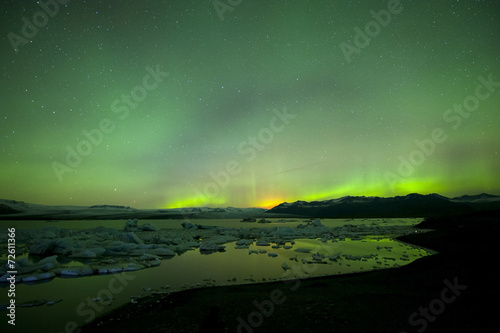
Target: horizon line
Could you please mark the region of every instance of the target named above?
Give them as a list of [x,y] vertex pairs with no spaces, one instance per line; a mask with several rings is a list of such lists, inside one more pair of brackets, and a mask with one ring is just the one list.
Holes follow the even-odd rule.
[[249,206],[245,207],[229,206],[217,206],[209,205],[191,206],[167,208],[136,208],[130,205],[110,204],[75,205],[63,204],[43,204],[32,202],[28,202],[21,200],[0,198],[1,201],[13,201],[17,203],[21,203],[54,207],[60,206],[67,207],[76,207],[89,208],[95,206],[114,206],[122,208],[127,208],[141,210],[168,210],[183,209],[206,208],[210,208],[214,209],[219,208],[221,209],[226,208],[251,209],[253,208],[258,209],[264,209],[268,210],[281,204],[286,203],[291,203],[300,201],[307,202],[313,202],[334,200],[349,197],[381,198],[387,198],[404,197],[412,194],[416,194],[424,196],[431,195],[438,195],[450,199],[458,198],[466,196],[476,196],[483,195],[500,196],[500,194],[495,194],[484,192],[473,194],[465,194],[458,196],[448,197],[435,192],[424,194],[416,192],[412,192],[405,195],[383,196],[379,196],[351,195],[347,195],[335,198],[316,200],[303,200],[299,199],[292,201],[283,201],[275,205],[263,206]]

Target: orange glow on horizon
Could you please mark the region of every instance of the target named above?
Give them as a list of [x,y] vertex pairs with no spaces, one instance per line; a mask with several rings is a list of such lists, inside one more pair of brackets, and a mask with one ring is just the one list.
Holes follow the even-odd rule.
[[262,202],[257,205],[257,207],[266,209],[270,209],[286,201],[282,199],[271,199]]

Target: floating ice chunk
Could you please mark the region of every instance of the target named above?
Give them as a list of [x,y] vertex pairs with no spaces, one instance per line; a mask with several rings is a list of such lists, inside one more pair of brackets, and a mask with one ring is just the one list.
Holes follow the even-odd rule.
[[138,221],[135,217],[134,219],[130,219],[126,221],[126,224],[124,228],[124,231],[137,231],[138,229]]
[[97,255],[93,251],[89,250],[82,250],[82,251],[75,253],[71,255],[70,256],[70,257],[75,258],[95,258]]
[[72,267],[64,268],[56,270],[56,274],[58,274],[64,276],[88,276],[93,275],[94,271],[94,270],[89,267],[85,266],[79,266],[77,267]]
[[312,254],[312,259],[316,261],[323,261],[324,257],[320,254],[319,253],[318,251],[316,254]]
[[29,253],[31,254],[40,255],[51,253],[54,247],[53,241],[44,239],[38,239],[36,243],[32,244],[29,249]]
[[122,241],[126,243],[143,244],[143,241],[133,232],[127,232],[122,234]]
[[347,254],[343,256],[345,257],[343,258],[350,260],[360,260],[361,258],[361,256],[355,256]]
[[94,248],[89,248],[89,250],[95,253],[97,257],[102,256],[106,251],[106,249],[102,247],[92,247]]
[[16,263],[16,269],[19,274],[25,274],[37,271],[37,270],[48,271],[57,267],[61,265],[57,262],[57,255],[52,256],[44,258],[37,263],[32,264],[28,262],[27,258],[19,259]]
[[175,252],[168,248],[157,248],[153,249],[149,249],[144,252],[151,255],[168,256],[175,256]]
[[215,244],[222,244],[235,241],[239,239],[238,238],[230,235],[220,235],[214,238],[210,238],[210,242],[214,243]]
[[[157,259],[156,260],[150,261],[145,263],[145,267],[147,267],[147,268],[159,266],[161,264],[161,260]],[[143,267],[139,268],[140,269]]]
[[213,243],[211,242],[206,241],[200,244],[200,251],[203,252],[212,252],[223,251],[225,250],[225,246],[221,246]]
[[178,237],[174,238],[171,241],[173,244],[178,245],[182,244],[184,242],[182,238]]
[[56,236],[57,235],[53,232],[49,230],[47,231],[43,234],[43,238],[55,238]]
[[253,244],[253,240],[251,239],[241,239],[236,242],[236,245],[249,245]]
[[22,281],[25,282],[32,282],[50,279],[55,277],[56,275],[55,273],[51,272],[43,272],[45,273],[40,273],[23,277],[22,276]]
[[101,268],[97,269],[97,273],[100,275],[109,274],[113,274],[120,273],[124,271],[124,268],[122,267],[111,267],[109,268]]
[[318,227],[323,227],[324,225],[323,226],[320,220],[321,219],[317,219],[313,221],[312,224],[313,226]]
[[119,248],[124,245],[125,245],[125,242],[121,241],[113,241],[109,243],[106,246],[106,247],[111,249],[111,248],[115,249],[113,248]]
[[282,269],[287,270],[292,268],[285,262],[283,262],[282,267],[281,265]]
[[[12,281],[10,280],[6,280],[11,277],[11,274],[9,273],[5,273],[4,275],[0,276],[0,283],[4,283],[5,282],[9,283]],[[15,278],[16,283],[23,281],[21,275],[16,275]]]
[[180,225],[185,229],[190,229],[194,230],[198,229],[198,225],[190,223],[191,222],[184,222]]
[[186,247],[193,247],[198,248],[200,245],[201,244],[195,241],[188,241],[182,244],[182,245]]
[[145,223],[145,224],[139,226],[139,229],[143,231],[156,231],[158,230],[157,227],[156,227],[149,223]]
[[279,227],[271,233],[274,236],[296,236],[297,234],[295,230],[289,227]]
[[307,222],[307,224],[306,225],[300,224],[296,227],[299,229],[310,228],[321,228],[325,226],[321,223],[320,219],[316,219],[315,221],[311,222]]
[[146,253],[145,253],[142,255],[137,259],[142,260],[148,261],[150,260],[154,260],[158,259],[158,257],[154,255]]
[[46,305],[49,306],[51,306],[58,303],[62,301],[64,299],[56,299],[58,300],[47,301]]
[[335,255],[329,256],[329,260],[337,260],[342,252],[338,252],[334,254]]

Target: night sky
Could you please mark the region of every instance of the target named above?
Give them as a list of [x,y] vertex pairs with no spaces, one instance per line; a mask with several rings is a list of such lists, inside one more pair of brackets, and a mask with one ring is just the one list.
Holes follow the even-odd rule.
[[0,58],[0,197],[42,204],[73,205],[115,204],[144,208],[168,208],[192,206],[270,207],[284,201],[332,199],[347,195],[388,196],[435,192],[449,197],[484,192],[500,195],[500,51],[500,4],[495,0],[475,1],[258,1],[252,0],[188,1],[3,1],[0,8],[1,49]]

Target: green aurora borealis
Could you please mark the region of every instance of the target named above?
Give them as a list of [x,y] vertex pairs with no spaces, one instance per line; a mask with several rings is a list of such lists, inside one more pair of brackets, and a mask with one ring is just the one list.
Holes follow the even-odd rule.
[[[0,13],[1,40],[0,198],[55,205],[119,204],[142,208],[169,208],[187,206],[271,206],[284,201],[329,199],[347,195],[388,196],[434,192],[448,196],[486,192],[500,195],[500,63],[500,4],[496,1],[340,1],[210,1],[59,1],[65,5],[45,0],[47,15],[36,1],[4,1]],[[33,26],[34,14],[40,27]]]

